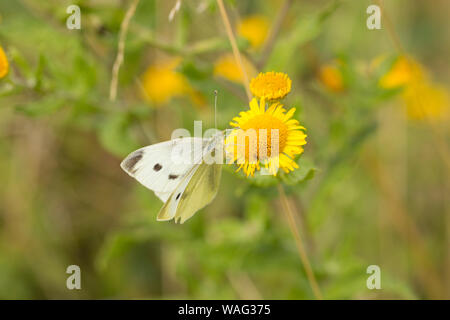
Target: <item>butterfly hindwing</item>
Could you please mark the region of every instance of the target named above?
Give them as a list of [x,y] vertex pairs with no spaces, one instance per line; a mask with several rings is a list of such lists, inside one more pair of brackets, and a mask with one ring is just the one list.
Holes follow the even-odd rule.
[[[188,219],[199,210],[211,202],[214,198],[218,190],[221,174],[221,164],[209,164],[204,161],[192,169],[175,189],[159,213],[157,219],[161,221],[165,221],[174,218],[182,223]],[[221,145],[216,142],[221,141],[216,138],[205,139],[203,151],[203,158],[214,152],[216,147]]]
[[175,217],[174,216],[176,222],[184,223],[188,219],[192,217],[196,212],[210,203],[216,197],[220,183],[222,164],[202,164],[196,171],[190,180],[190,181],[180,198],[176,212]]
[[184,223],[188,219],[193,216],[196,212],[206,206],[215,198],[220,184],[221,172],[222,167],[221,164],[210,164],[202,163],[187,176],[174,191],[168,200],[164,205],[160,211],[157,218],[160,221],[170,220],[174,217],[176,222]]
[[173,219],[176,213],[178,205],[182,195],[184,192],[193,176],[198,169],[200,165],[196,165],[196,166],[192,168],[190,172],[186,175],[172,193],[168,199],[160,210],[157,216],[157,221],[165,221]]

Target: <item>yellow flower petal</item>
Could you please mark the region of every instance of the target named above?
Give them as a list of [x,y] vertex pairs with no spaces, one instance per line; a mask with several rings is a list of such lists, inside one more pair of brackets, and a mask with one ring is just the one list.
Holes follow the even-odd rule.
[[380,80],[380,85],[382,88],[389,89],[396,88],[410,84],[411,82],[425,80],[425,73],[423,68],[418,62],[411,58],[403,56],[400,56],[393,65],[389,72],[383,76]]
[[291,86],[292,82],[288,75],[284,73],[276,72],[269,72],[265,73],[260,73],[257,77],[252,79],[250,83],[250,89],[253,95],[259,98],[263,98],[269,100],[276,100],[284,98],[291,90]]
[[248,40],[253,48],[259,48],[265,41],[267,37],[269,30],[269,24],[268,20],[263,16],[259,15],[255,15],[243,19],[237,27],[238,35]]
[[319,76],[318,74],[319,79],[325,87],[331,91],[338,92],[342,92],[344,89],[344,83],[343,78],[341,72],[337,67],[335,64],[329,64],[321,67],[319,71]]
[[9,70],[9,63],[5,53],[2,47],[0,45],[0,79],[4,77],[8,74]]
[[[215,76],[218,76],[239,84],[243,82],[243,77],[241,69],[239,65],[237,64],[233,55],[228,53],[221,56],[215,61],[214,66],[214,70],[213,72]],[[252,75],[256,73],[255,69],[251,63],[244,57],[242,55],[243,64],[246,71],[248,75]]]
[[205,103],[203,96],[192,88],[184,75],[175,70],[181,61],[179,58],[175,58],[156,62],[149,66],[142,76],[141,78],[142,92],[145,99],[152,102],[157,106],[167,104],[172,98],[180,96],[189,96],[195,104],[201,105]]

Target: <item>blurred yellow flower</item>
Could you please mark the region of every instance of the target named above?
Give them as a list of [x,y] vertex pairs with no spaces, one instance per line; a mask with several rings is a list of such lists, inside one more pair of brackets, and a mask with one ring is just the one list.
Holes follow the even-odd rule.
[[250,85],[250,89],[253,95],[259,98],[264,98],[268,100],[276,100],[284,98],[291,90],[291,86],[292,82],[286,73],[272,72],[261,73],[256,77],[251,80]]
[[344,84],[341,72],[335,65],[329,64],[321,67],[318,74],[319,79],[327,89],[328,89],[335,92],[342,92],[344,89]]
[[[408,117],[413,120],[422,120],[427,119],[431,120],[444,119],[449,113],[449,105],[450,101],[448,91],[443,87],[432,82],[428,77],[425,68],[418,62],[410,57],[400,56],[394,63],[390,70],[380,79],[380,87],[387,89],[394,89],[402,87],[401,97],[405,105]],[[376,61],[379,63],[380,59]]]
[[441,86],[423,81],[416,81],[409,84],[402,93],[402,98],[405,103],[408,116],[410,119],[419,120],[429,119],[432,120],[441,119],[448,115],[450,99],[447,90]]
[[241,112],[230,123],[231,126],[235,127],[225,139],[225,147],[227,158],[227,163],[237,163],[238,167],[237,171],[243,169],[247,176],[254,175],[255,170],[260,170],[261,165],[265,167],[274,177],[280,167],[287,173],[299,167],[294,160],[295,156],[301,154],[303,150],[302,146],[306,144],[306,136],[304,132],[305,128],[299,125],[299,122],[292,117],[296,109],[293,108],[286,112],[282,104],[274,101],[266,111],[266,100],[262,98],[259,103],[257,99],[253,98],[250,102],[250,110]]
[[[242,72],[233,55],[228,53],[221,56],[215,61],[214,66],[214,75],[222,77],[234,82],[238,83],[242,83],[243,77]],[[250,76],[256,73],[256,71],[252,64],[242,55],[243,64],[246,71],[249,76]]]
[[2,47],[0,45],[0,78],[1,78],[5,77],[8,73],[9,69],[9,63],[7,59],[6,55]]
[[387,89],[392,89],[407,85],[413,81],[423,80],[425,77],[424,69],[419,63],[411,58],[408,58],[404,56],[400,56],[394,63],[391,69],[380,80],[380,87]]
[[149,66],[142,76],[141,79],[143,94],[146,99],[158,106],[167,103],[174,97],[190,94],[194,91],[189,84],[185,76],[175,70],[181,61],[179,58],[174,58],[155,63]]
[[269,22],[267,18],[261,15],[255,15],[244,18],[238,25],[237,30],[239,35],[244,38],[248,40],[253,48],[258,48],[262,46],[266,39],[269,31]]

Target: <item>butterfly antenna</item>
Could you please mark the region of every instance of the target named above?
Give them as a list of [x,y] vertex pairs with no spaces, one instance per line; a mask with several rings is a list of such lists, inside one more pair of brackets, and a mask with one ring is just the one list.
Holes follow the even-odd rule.
[[217,112],[217,102],[218,94],[218,90],[214,90],[214,96],[215,94],[214,103],[214,128],[217,129],[217,116],[216,118]]

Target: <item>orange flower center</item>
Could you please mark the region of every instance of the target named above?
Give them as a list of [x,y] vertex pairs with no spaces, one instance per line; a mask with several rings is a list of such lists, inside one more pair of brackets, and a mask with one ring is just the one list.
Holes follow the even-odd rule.
[[263,114],[262,115],[258,115],[251,119],[241,126],[242,131],[238,134],[237,139],[238,140],[237,144],[240,145],[241,141],[245,138],[245,157],[246,161],[264,160],[269,158],[272,156],[277,156],[280,152],[286,146],[288,129],[285,123],[271,115]]

